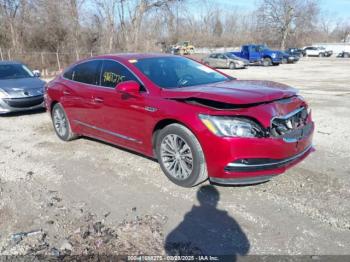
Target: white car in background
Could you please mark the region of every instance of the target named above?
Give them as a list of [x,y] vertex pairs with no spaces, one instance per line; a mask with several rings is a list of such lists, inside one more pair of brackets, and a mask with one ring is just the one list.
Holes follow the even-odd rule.
[[306,56],[311,56],[324,57],[325,55],[325,50],[324,50],[319,47],[311,46],[307,46],[309,47],[304,47],[305,55]]
[[334,52],[323,47],[312,46],[308,46],[303,48],[305,56],[324,57],[330,57],[333,53]]

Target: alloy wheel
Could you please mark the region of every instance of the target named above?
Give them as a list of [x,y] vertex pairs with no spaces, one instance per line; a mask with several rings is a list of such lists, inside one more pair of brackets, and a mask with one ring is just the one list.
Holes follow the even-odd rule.
[[53,116],[54,126],[58,134],[62,137],[63,137],[66,135],[68,128],[68,123],[64,113],[59,109],[61,108],[55,108]]
[[178,180],[184,180],[188,178],[191,174],[193,169],[193,157],[191,149],[184,139],[177,135],[173,134],[169,134],[162,139],[160,151],[161,161],[163,162],[164,166],[169,173],[172,177]]

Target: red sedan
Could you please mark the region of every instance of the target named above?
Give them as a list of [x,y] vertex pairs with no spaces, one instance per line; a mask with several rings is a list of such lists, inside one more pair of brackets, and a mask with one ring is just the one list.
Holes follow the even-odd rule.
[[180,186],[192,187],[209,178],[211,182],[222,184],[252,184],[267,181],[304,159],[313,150],[312,141],[314,126],[307,103],[298,95],[296,90],[286,85],[268,81],[246,81],[238,80],[190,59],[178,56],[155,54],[122,54],[100,56],[81,61],[71,66],[46,86],[45,99],[47,108],[51,115],[55,131],[61,140],[68,141],[81,136],[92,137],[133,150],[158,160],[163,171],[170,180]]

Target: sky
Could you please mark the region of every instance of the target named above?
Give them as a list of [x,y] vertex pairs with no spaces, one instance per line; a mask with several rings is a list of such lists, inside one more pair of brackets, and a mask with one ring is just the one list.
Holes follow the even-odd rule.
[[[328,15],[334,17],[338,17],[344,19],[349,19],[350,21],[350,0],[317,0],[320,4],[321,10]],[[258,0],[213,0],[219,4],[220,3],[231,6],[234,5],[247,11],[253,10],[256,7]]]

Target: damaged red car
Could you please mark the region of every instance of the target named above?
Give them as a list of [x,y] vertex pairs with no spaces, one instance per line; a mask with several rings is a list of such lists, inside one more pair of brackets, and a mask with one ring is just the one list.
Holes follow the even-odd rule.
[[71,66],[46,86],[45,96],[46,106],[52,118],[54,129],[60,139],[68,141],[81,136],[93,137],[140,153],[147,156],[157,159],[165,175],[175,184],[185,187],[192,187],[208,179],[214,183],[236,185],[262,183],[282,173],[305,158],[313,151],[312,140],[314,125],[308,105],[295,89],[285,85],[268,81],[248,81],[238,80],[207,66],[185,57],[157,54],[121,54],[100,56],[81,61]]

